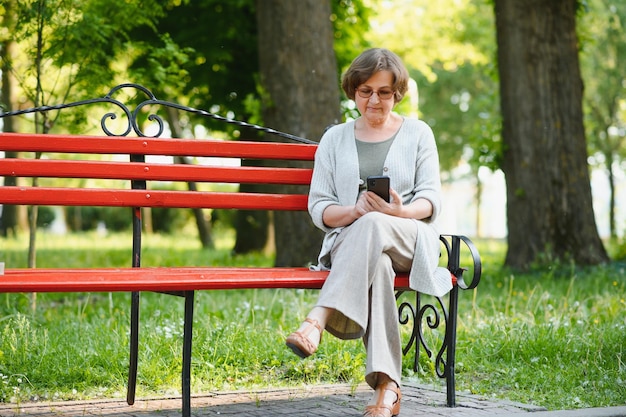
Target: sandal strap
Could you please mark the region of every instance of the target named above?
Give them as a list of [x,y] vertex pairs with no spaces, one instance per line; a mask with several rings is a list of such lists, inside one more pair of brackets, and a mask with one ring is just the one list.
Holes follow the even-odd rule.
[[[369,405],[365,407],[364,417],[384,415],[387,413],[391,417],[399,414],[400,410],[401,392],[399,387],[395,381],[386,382],[378,384],[374,390],[379,391],[378,396],[377,403],[373,405]],[[385,393],[388,390],[394,392],[398,398],[391,404],[384,403]],[[395,382],[392,386],[390,382]]]
[[384,391],[389,390],[395,392],[399,401],[401,398],[401,392],[399,387],[395,381],[390,382],[394,382],[395,386],[390,384],[389,382],[385,383],[382,383],[376,386],[376,390],[382,390],[384,395]]
[[[310,323],[312,325],[316,328],[317,328],[320,334],[320,340],[321,342],[321,337],[323,332],[321,327],[319,323],[316,319],[312,319],[307,317],[308,318],[305,318],[304,322]],[[300,332],[298,332],[304,336],[308,336],[310,334],[311,330],[311,326],[308,326]]]
[[387,410],[389,412],[389,416],[393,416],[393,407],[390,405],[386,404],[382,404],[380,405],[369,405],[365,407],[365,411],[363,415],[365,417],[372,416],[376,416],[380,415],[383,410]]

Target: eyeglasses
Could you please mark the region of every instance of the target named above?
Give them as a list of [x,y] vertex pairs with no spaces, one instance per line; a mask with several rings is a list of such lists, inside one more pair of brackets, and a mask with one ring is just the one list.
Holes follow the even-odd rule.
[[364,87],[356,89],[358,95],[362,98],[370,98],[375,92],[381,100],[386,100],[391,99],[394,95],[395,91],[388,89],[383,89],[376,91],[370,88]]

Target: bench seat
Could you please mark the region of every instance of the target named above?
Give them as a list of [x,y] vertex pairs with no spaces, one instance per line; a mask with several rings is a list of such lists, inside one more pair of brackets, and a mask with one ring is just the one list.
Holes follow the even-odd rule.
[[[42,268],[32,269],[7,269],[0,279],[0,293],[7,292],[89,292],[152,291],[162,292],[177,291],[277,288],[312,289],[320,289],[328,275],[328,271],[311,271],[307,268],[230,268],[208,267],[182,267],[178,268],[162,267],[151,267],[129,268],[49,269]],[[399,290],[409,290],[407,274],[401,274],[396,279],[395,287]]]

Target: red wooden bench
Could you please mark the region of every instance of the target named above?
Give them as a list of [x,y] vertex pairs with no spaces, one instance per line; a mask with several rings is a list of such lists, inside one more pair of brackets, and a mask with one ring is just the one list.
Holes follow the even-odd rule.
[[[313,161],[316,144],[299,143],[172,139],[142,136],[134,113],[128,111],[130,129],[122,136],[94,136],[0,133],[0,151],[20,152],[20,158],[0,159],[0,176],[58,178],[56,187],[5,186],[0,189],[0,204],[52,206],[109,206],[133,208],[133,226],[132,257],[128,268],[103,268],[23,269],[6,265],[4,276],[0,276],[0,292],[103,292],[132,291],[131,304],[130,362],[127,400],[129,404],[134,404],[138,362],[139,296],[141,291],[153,291],[185,297],[182,376],[182,400],[183,416],[189,417],[191,412],[190,386],[194,292],[200,290],[271,288],[291,288],[320,289],[326,277],[327,272],[314,272],[306,268],[170,267],[141,265],[142,207],[198,208],[264,210],[306,210],[307,194],[182,191],[150,189],[153,181],[307,185],[311,178],[312,168],[290,167],[209,166],[144,162],[147,155],[198,157],[217,157],[260,160]],[[458,289],[472,289],[478,285],[481,272],[480,256],[469,238],[461,236],[442,236],[442,254],[447,257],[447,264],[454,286],[448,297],[447,307],[440,297],[437,306],[423,302],[420,294],[416,294],[415,304],[405,301],[399,305],[401,323],[413,325],[411,338],[404,348],[404,353],[415,352],[414,367],[417,368],[420,349],[424,349],[429,357],[436,356],[436,369],[439,376],[447,380],[447,406],[455,406],[455,357]],[[435,321],[428,318],[436,308],[441,309],[445,328],[445,337],[440,347],[432,350],[423,337],[423,329],[440,325],[439,312]],[[62,180],[75,178],[127,180],[132,187],[116,185],[99,188],[79,188]],[[205,112],[159,101],[141,86],[123,85],[115,88],[136,87],[149,94],[148,103],[166,105],[197,114],[215,116]],[[469,253],[471,276],[469,284],[463,280],[461,249]],[[398,295],[409,290],[407,275],[400,275],[395,279]],[[127,155],[129,162],[106,160],[92,160],[94,155]],[[52,107],[0,114],[5,117],[28,112],[49,111]],[[40,152],[48,156],[45,160],[28,158],[29,152]],[[80,102],[53,108],[60,109],[92,102]],[[94,102],[110,101],[110,94]],[[102,125],[106,134],[113,135],[105,126],[105,115]],[[125,136],[133,129],[138,137]],[[290,136],[259,127],[269,133]],[[61,158],[70,153],[73,159]]]

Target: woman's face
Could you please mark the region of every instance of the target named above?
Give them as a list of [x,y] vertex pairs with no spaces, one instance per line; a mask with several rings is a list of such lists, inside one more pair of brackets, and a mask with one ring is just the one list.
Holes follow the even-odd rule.
[[[374,75],[358,87],[355,96],[355,102],[360,114],[370,122],[374,123],[386,120],[395,105],[394,96],[392,87],[393,83],[393,76],[390,71],[384,70],[374,73]],[[372,93],[369,98],[363,97],[368,95],[368,93]]]

